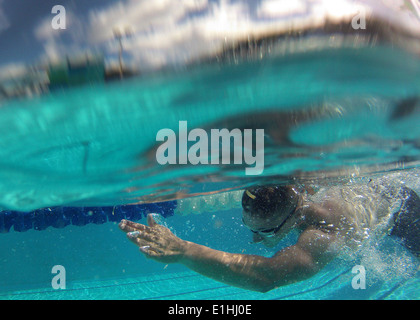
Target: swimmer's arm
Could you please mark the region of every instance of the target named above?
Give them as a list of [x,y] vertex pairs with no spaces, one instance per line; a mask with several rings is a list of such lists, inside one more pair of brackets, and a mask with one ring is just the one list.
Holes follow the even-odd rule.
[[201,274],[219,281],[235,286],[251,290],[262,292],[266,292],[275,288],[295,282],[307,279],[311,277],[321,270],[332,257],[327,248],[332,240],[332,236],[326,234],[318,230],[311,230],[303,232],[297,244],[286,248],[280,251],[274,256],[270,258],[253,255],[235,254],[214,250],[210,248],[190,242],[185,242],[183,250],[184,254],[179,262],[185,265],[191,269]]
[[178,238],[167,228],[156,223],[149,214],[148,219],[148,226],[124,220],[120,223],[120,227],[128,236],[131,241],[139,246],[141,252],[147,257],[163,263],[179,263],[183,264],[192,270],[212,279],[231,285],[260,292],[266,292],[280,286],[309,278],[318,272],[328,261],[328,247],[333,239],[331,235],[326,234],[318,230],[305,230],[301,235],[297,243],[280,251],[270,258],[254,255],[236,254],[220,251]]

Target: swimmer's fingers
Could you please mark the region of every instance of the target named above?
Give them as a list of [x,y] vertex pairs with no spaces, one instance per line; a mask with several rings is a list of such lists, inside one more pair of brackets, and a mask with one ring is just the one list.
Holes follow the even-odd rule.
[[144,225],[127,220],[123,219],[119,224],[119,228],[123,231],[126,232],[143,231],[147,231],[148,227]]
[[144,241],[151,242],[157,242],[158,240],[158,236],[152,233],[138,231],[134,231],[132,232],[128,232],[127,235],[130,240],[135,239],[140,239]]
[[132,242],[138,246],[140,251],[141,252],[148,258],[152,258],[158,256],[158,254],[154,251],[151,236],[143,232],[144,233],[142,233],[138,231],[132,231],[134,232],[129,232],[128,231],[127,236],[131,242]]
[[157,252],[153,251],[150,247],[146,245],[146,246],[139,247],[140,252],[142,252],[145,256],[147,258],[155,258],[155,259],[160,256]]
[[147,222],[150,227],[153,227],[157,225],[157,224],[154,219],[152,214],[148,214],[147,217]]
[[135,231],[130,231],[132,232],[127,232],[127,238],[132,242],[140,247],[145,246],[150,246],[152,240],[149,235],[148,236],[145,232]]
[[153,218],[153,217],[152,213],[147,216],[147,220],[148,226],[123,219],[119,224],[119,228],[123,231],[126,232],[141,231],[150,232],[150,228],[152,228],[158,225]]

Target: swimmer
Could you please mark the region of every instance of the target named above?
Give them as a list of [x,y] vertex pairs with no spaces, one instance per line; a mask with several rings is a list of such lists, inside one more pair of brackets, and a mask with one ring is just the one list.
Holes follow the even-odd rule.
[[389,234],[400,238],[411,251],[418,256],[420,243],[419,232],[420,199],[414,191],[404,187],[393,197],[401,199],[399,208],[392,216],[391,205],[393,198],[377,185],[369,185],[361,189],[346,187],[333,187],[324,192],[320,191],[311,196],[304,190],[291,186],[266,186],[246,189],[242,198],[243,215],[242,222],[252,233],[254,242],[273,247],[293,229],[299,230],[300,234],[296,244],[282,249],[271,257],[223,252],[198,244],[180,239],[167,228],[156,223],[151,214],[147,218],[148,226],[122,219],[119,226],[146,257],[162,263],[181,263],[199,274],[230,285],[260,292],[266,292],[278,287],[307,279],[315,275],[339,253],[343,245],[349,246],[358,245],[365,235],[365,230],[373,228],[387,217],[391,224],[388,230]]

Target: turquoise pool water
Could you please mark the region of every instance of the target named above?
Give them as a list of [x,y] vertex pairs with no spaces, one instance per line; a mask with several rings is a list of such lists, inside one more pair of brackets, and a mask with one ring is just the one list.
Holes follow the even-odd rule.
[[[96,207],[168,200],[270,182],[285,183],[303,183],[321,186],[353,182],[379,175],[395,173],[400,180],[420,192],[418,164],[420,157],[419,136],[420,59],[399,49],[385,47],[327,49],[223,66],[211,64],[175,72],[150,74],[120,82],[90,85],[55,91],[41,97],[3,101],[0,110],[0,206],[3,211],[11,210],[27,212],[47,207]],[[70,225],[61,229],[52,228],[0,234],[0,299],[419,299],[418,261],[394,240],[374,239],[353,256],[344,254],[311,279],[261,294],[231,287],[205,278],[177,265],[164,265],[145,259],[118,228],[116,223],[109,222],[99,225],[91,224],[81,227]],[[261,176],[244,176],[244,165],[162,166],[156,163],[156,133],[163,128],[177,129],[180,120],[186,120],[191,128],[265,128],[265,170]],[[240,208],[172,217],[163,220],[179,237],[221,250],[271,256],[283,246],[293,243],[297,236],[293,233],[274,249],[248,244],[251,235],[241,222]],[[354,289],[352,267],[360,264],[366,265],[367,289]],[[66,289],[52,289],[52,268],[57,265],[64,266],[66,271]]]
[[[420,62],[418,57],[400,50],[384,46],[369,48],[341,48],[283,56],[268,57],[262,60],[221,66],[211,64],[176,72],[151,74],[117,83],[99,84],[54,91],[50,94],[30,99],[18,99],[2,102],[0,124],[0,208],[28,211],[56,205],[99,206],[178,198],[180,193],[194,194],[241,187],[274,178],[278,181],[307,181],[313,178],[312,172],[317,172],[315,178],[340,176],[406,168],[416,166],[420,153],[417,140],[419,135],[417,98],[420,82]],[[160,165],[156,160],[158,130],[166,128],[178,133],[179,121],[187,120],[189,129],[198,128],[208,129],[265,128],[264,173],[257,176],[245,176],[245,165]]]
[[[358,254],[351,257],[344,255],[336,259],[318,274],[310,279],[273,290],[267,293],[259,293],[237,288],[220,283],[202,276],[177,265],[165,265],[145,259],[138,251],[135,246],[129,243],[116,224],[108,223],[101,225],[90,224],[83,227],[70,226],[62,229],[49,228],[44,231],[31,230],[24,233],[11,232],[2,235],[1,260],[2,267],[0,299],[63,300],[74,299],[175,300],[248,300],[317,299],[388,299],[393,300],[418,299],[419,278],[418,261],[396,241],[391,239],[374,240],[366,245]],[[279,248],[293,243],[296,239],[296,234],[292,234],[274,249],[268,249],[263,246],[248,244],[252,237],[241,223],[240,212],[233,210],[218,214],[210,213],[185,217],[177,216],[164,220],[180,237],[222,250],[270,256]],[[66,270],[66,289],[53,289],[51,284],[55,274],[51,273],[53,265],[63,265]],[[361,264],[366,265],[366,289],[354,289],[351,284],[356,273],[352,273],[353,266]]]
[[368,290],[355,294],[347,288],[353,274],[348,270],[342,270],[340,274],[329,273],[327,278],[325,275],[316,281],[311,281],[300,286],[295,285],[287,290],[278,290],[265,294],[261,294],[243,290],[215,282],[191,272],[172,273],[165,275],[157,275],[96,281],[74,282],[71,287],[65,290],[53,290],[49,288],[40,288],[22,291],[16,291],[1,295],[1,299],[10,299],[17,300],[21,299],[42,300],[49,299],[60,300],[79,299],[77,300],[107,299],[136,300],[284,300],[288,299],[299,300],[326,299],[369,299],[384,300],[417,299],[418,280],[414,279],[390,284],[376,284]]

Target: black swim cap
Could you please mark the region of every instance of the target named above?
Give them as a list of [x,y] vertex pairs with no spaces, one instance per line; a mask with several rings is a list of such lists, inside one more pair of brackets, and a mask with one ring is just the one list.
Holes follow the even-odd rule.
[[260,187],[254,187],[245,190],[242,197],[242,206],[244,210],[262,218],[267,218],[274,213],[278,212],[297,204],[298,193],[289,186],[262,186]]

